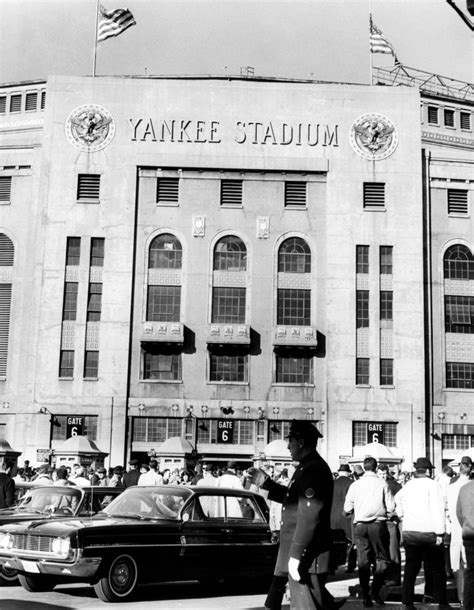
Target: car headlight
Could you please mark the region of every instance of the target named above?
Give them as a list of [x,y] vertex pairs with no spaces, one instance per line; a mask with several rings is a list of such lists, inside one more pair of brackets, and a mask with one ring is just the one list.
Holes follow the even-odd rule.
[[0,549],[5,549],[7,550],[12,548],[13,546],[13,537],[11,534],[4,532],[0,532]]
[[53,553],[59,556],[63,557],[67,557],[69,553],[70,549],[70,538],[55,538],[51,544],[51,549]]

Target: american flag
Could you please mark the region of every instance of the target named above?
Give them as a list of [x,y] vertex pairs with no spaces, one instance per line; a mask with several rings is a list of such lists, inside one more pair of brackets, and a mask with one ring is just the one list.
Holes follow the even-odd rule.
[[370,17],[370,51],[373,53],[379,53],[392,54],[396,61],[398,61],[392,45],[377,26],[373,22],[371,14]]
[[100,18],[98,24],[97,41],[100,42],[114,36],[118,36],[131,26],[136,25],[136,22],[132,14],[129,9],[125,8],[110,10],[106,10],[101,4],[100,9]]

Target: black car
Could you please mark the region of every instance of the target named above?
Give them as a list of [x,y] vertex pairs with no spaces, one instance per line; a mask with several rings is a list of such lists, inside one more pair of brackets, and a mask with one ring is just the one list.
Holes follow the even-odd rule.
[[270,577],[275,564],[277,545],[271,541],[267,506],[263,497],[246,490],[196,486],[192,487],[164,485],[152,487],[132,487],[127,489],[99,514],[90,519],[43,520],[0,526],[0,566],[18,571],[21,584],[29,591],[51,590],[59,582],[88,582],[93,585],[97,596],[105,601],[127,601],[138,584],[183,580],[216,581],[225,578]]
[[[7,523],[30,521],[34,519],[45,519],[70,518],[74,516],[83,517],[90,517],[102,510],[118,495],[124,490],[120,488],[91,486],[86,487],[70,486],[34,486],[34,482],[25,485],[26,491],[14,506],[0,510],[0,526]],[[0,567],[0,585],[11,584],[17,580],[17,572]]]

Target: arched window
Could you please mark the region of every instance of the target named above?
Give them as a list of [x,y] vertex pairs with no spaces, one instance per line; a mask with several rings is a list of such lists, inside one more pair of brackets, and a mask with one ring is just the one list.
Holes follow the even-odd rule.
[[295,273],[311,273],[311,254],[308,244],[301,238],[297,237],[293,237],[286,240],[281,244],[278,255],[278,272]]
[[233,271],[246,271],[247,261],[247,251],[244,243],[238,236],[226,236],[219,240],[216,245],[214,251],[214,270]]
[[12,242],[9,237],[2,233],[0,233],[0,266],[13,266],[14,262],[14,246]]
[[[8,280],[0,282],[0,378],[5,378],[7,371],[8,345],[10,320],[12,289],[11,280]],[[12,267],[14,263],[14,246],[10,238],[4,234],[0,232],[0,266]]]
[[459,244],[451,247],[447,250],[444,256],[444,279],[453,279],[470,280],[474,279],[474,260],[471,252],[468,247]]
[[181,269],[182,265],[182,247],[180,242],[174,235],[168,234],[162,234],[158,236],[151,242],[149,250],[149,261],[148,265],[149,269]]

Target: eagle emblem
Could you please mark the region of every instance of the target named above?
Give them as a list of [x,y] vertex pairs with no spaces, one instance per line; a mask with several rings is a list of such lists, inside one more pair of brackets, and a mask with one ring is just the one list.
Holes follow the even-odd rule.
[[393,123],[386,117],[380,114],[373,114],[362,115],[353,123],[350,133],[350,139],[352,147],[356,153],[365,158],[371,160],[380,160],[385,158],[393,153],[398,143],[398,133]]
[[90,152],[95,152],[102,149],[109,144],[113,137],[115,132],[115,124],[112,116],[108,110],[98,105],[91,104],[78,107],[72,111],[66,121],[65,128],[66,135],[69,141],[76,147],[83,151]]

